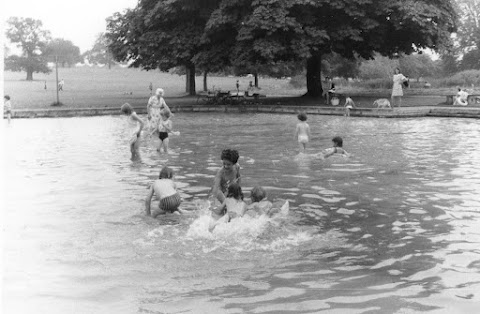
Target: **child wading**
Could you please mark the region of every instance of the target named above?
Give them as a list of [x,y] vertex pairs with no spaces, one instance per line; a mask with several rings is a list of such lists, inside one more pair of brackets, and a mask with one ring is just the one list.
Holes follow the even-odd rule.
[[307,117],[305,113],[299,113],[297,117],[300,122],[297,123],[296,128],[295,135],[295,139],[298,140],[300,152],[305,152],[307,145],[311,136],[310,129],[310,128],[306,121]]
[[[161,214],[172,213],[176,211],[180,212],[178,208],[181,203],[181,198],[176,189],[176,185],[173,179],[173,170],[165,166],[160,172],[159,177],[150,187],[147,197],[145,201],[146,214],[155,217]],[[159,198],[159,204],[158,209],[151,210],[151,201],[154,194]]]
[[131,159],[136,160],[140,158],[139,151],[140,135],[144,125],[143,121],[139,118],[131,106],[127,103],[121,106],[121,112],[128,116],[128,126],[130,135],[129,142],[130,149],[131,153]]

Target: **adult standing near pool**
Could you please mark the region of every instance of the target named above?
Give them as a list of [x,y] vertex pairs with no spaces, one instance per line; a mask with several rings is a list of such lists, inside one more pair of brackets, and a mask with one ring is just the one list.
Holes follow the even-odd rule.
[[164,94],[164,90],[161,88],[157,88],[155,94],[149,98],[147,106],[147,121],[149,132],[154,132],[156,129],[155,133],[158,134],[158,125],[161,119],[161,115],[162,111],[169,112],[171,116],[171,111],[165,102],[163,98]]
[[401,108],[401,100],[403,96],[403,91],[402,84],[407,81],[408,81],[407,77],[400,73],[400,69],[399,68],[395,68],[393,77],[393,81],[392,96],[391,95],[392,101],[392,109],[396,105]]

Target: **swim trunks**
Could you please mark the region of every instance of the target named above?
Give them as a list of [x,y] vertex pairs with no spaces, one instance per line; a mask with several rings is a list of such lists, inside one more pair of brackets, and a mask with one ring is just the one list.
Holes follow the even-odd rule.
[[178,208],[181,203],[181,199],[180,195],[177,193],[172,195],[171,195],[164,198],[160,200],[159,206],[163,211],[172,213],[177,210],[178,210]]
[[167,138],[168,138],[168,132],[159,132],[159,137],[161,141],[162,141]]
[[308,141],[308,136],[306,135],[299,135],[298,138],[298,142],[301,143],[307,143]]

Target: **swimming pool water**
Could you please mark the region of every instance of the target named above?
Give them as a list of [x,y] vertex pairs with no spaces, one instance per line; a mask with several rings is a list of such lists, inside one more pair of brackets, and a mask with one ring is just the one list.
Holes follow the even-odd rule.
[[[141,162],[130,162],[125,116],[103,117],[15,120],[4,126],[5,184],[3,290],[4,313],[286,313],[474,313],[480,307],[480,126],[478,121],[448,118],[402,119],[365,119],[309,115],[308,119],[313,135],[309,155],[331,146],[331,137],[343,136],[345,149],[353,155],[349,158],[335,157],[324,160],[298,154],[293,132],[297,121],[295,115],[177,113],[173,118],[174,128],[182,133],[171,137],[171,155],[158,154],[148,137],[141,145]],[[239,150],[243,189],[246,196],[254,185],[264,185],[271,201],[290,202],[290,213],[270,219],[246,219],[228,224],[209,234],[207,198],[216,170],[221,166],[220,153],[226,147]],[[184,216],[171,215],[157,219],[145,218],[143,211],[147,189],[164,165],[173,167],[184,202],[182,207],[192,213]]]

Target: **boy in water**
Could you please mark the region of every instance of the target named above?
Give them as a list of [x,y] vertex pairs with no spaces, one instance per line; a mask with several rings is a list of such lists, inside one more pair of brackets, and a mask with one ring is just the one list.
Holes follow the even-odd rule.
[[247,213],[252,216],[267,214],[269,213],[269,212],[272,208],[273,204],[266,198],[267,194],[264,188],[260,186],[255,186],[251,191],[251,198],[252,202],[247,208]]
[[321,157],[326,158],[327,158],[335,154],[341,154],[345,157],[347,157],[350,155],[342,148],[343,144],[343,141],[341,137],[337,136],[332,139],[333,145],[333,147],[331,148],[326,149],[321,153]]
[[[167,212],[172,213],[176,211],[180,212],[178,208],[181,203],[181,198],[176,189],[176,185],[173,179],[173,170],[167,167],[163,167],[159,174],[159,178],[151,185],[145,202],[146,214],[150,215],[154,218],[159,215]],[[159,205],[158,209],[151,210],[151,200],[154,194],[159,198]]]
[[240,185],[240,167],[237,162],[238,162],[239,156],[238,151],[233,149],[224,149],[221,154],[221,159],[223,164],[222,168],[218,170],[214,181],[214,185],[212,189],[212,194],[217,198],[220,203],[223,203],[225,199],[225,194],[227,191],[229,185],[234,182]]
[[310,129],[309,125],[306,122],[307,118],[306,114],[302,112],[303,113],[299,113],[297,117],[300,122],[297,123],[295,134],[295,138],[297,139],[299,144],[300,152],[305,152],[307,144],[308,143],[311,136]]

